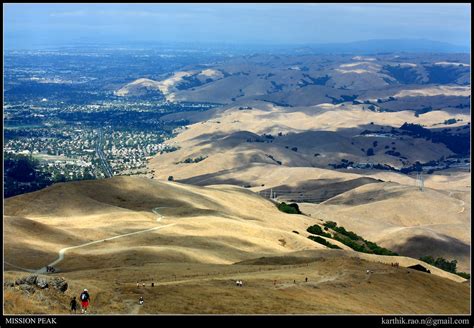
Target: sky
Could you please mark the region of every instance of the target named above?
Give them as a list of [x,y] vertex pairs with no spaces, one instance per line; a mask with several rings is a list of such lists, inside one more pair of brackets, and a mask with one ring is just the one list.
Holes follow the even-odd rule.
[[275,45],[292,44],[341,43],[375,39],[425,39],[450,43],[463,46],[470,46],[471,4],[269,4],[101,4],[21,4],[4,4],[4,47],[12,49],[23,49],[40,45],[57,46],[83,43],[126,44],[132,42],[178,42]]

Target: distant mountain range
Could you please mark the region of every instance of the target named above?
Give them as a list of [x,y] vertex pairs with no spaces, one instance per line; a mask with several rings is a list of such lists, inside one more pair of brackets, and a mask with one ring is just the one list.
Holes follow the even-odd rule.
[[[76,42],[72,44],[29,44],[21,49],[25,50],[27,49],[34,50],[64,48],[96,48],[145,49],[150,49],[157,50],[164,47],[175,49],[194,49],[203,51],[221,51],[238,54],[259,53],[287,54],[296,52],[299,54],[371,54],[395,52],[421,53],[470,53],[470,47],[443,42],[424,39],[374,39],[372,40],[366,40],[350,42],[321,43],[305,44],[260,44],[252,43],[246,44],[224,43],[168,42],[151,42],[123,41],[119,43],[89,42]],[[5,49],[10,50],[20,50],[6,42]]]
[[451,43],[422,39],[376,39],[372,40],[368,40],[346,43],[329,43],[308,45],[307,47],[302,47],[298,49],[298,52],[319,53],[332,53],[369,54],[379,53],[400,52],[424,52],[461,53],[466,52],[470,53],[470,47],[451,44]]

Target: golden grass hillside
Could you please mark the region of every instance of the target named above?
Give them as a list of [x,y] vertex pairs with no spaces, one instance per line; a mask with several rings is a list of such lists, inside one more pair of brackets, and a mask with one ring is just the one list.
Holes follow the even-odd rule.
[[[70,286],[65,294],[48,291],[38,291],[31,297],[14,288],[5,288],[5,313],[45,313],[68,314],[68,299],[79,294],[83,287],[87,287],[91,295],[91,304],[89,312],[93,314],[329,314],[469,314],[470,287],[466,284],[453,281],[434,275],[400,267],[396,268],[389,265],[355,257],[342,255],[330,255],[333,251],[315,251],[311,254],[265,258],[260,258],[231,265],[187,263],[157,263],[134,266],[123,265],[119,268],[91,269],[62,273]],[[13,279],[24,274],[17,272],[6,272],[6,279]],[[146,287],[136,287],[136,280],[146,283]],[[235,280],[243,280],[243,288],[235,285]],[[145,302],[141,307],[138,303],[138,297],[143,297]]]
[[[434,313],[467,313],[469,301],[469,288],[460,277],[424,264],[433,274],[417,272],[403,267],[421,263],[416,259],[365,254],[347,250],[331,250],[308,239],[307,226],[323,222],[319,218],[300,215],[291,215],[280,212],[273,203],[246,189],[228,185],[218,185],[202,187],[135,177],[115,177],[110,179],[57,184],[43,190],[10,198],[5,201],[5,280],[10,281],[29,274],[18,269],[36,270],[55,260],[60,249],[95,241],[99,242],[66,251],[63,260],[55,265],[58,272],[50,275],[64,277],[70,286],[64,295],[50,290],[37,290],[32,296],[17,288],[4,286],[6,313],[67,313],[69,297],[78,296],[82,288],[89,288],[92,296],[91,313],[146,314],[169,313]],[[409,299],[402,302],[393,301],[393,295],[405,295]],[[245,287],[239,290],[235,285],[237,278],[245,281]],[[137,302],[139,296],[145,297],[145,306],[139,306]],[[136,288],[137,281],[146,283],[146,287]],[[389,266],[399,261],[401,268]],[[444,295],[444,301],[439,301],[439,295]],[[367,276],[366,269],[374,272]]]
[[[393,147],[411,162],[419,161],[424,162],[453,154],[444,145],[432,143],[422,139],[399,139],[367,137],[359,135],[363,130],[372,126],[378,126],[386,128],[399,127],[408,122],[430,126],[441,123],[454,115],[444,111],[438,111],[427,113],[419,117],[414,117],[412,111],[405,111],[394,113],[380,113],[362,109],[362,105],[340,105],[322,104],[311,107],[282,108],[266,103],[253,102],[250,109],[241,110],[236,106],[227,106],[211,112],[195,113],[191,121],[196,123],[190,125],[173,139],[166,141],[167,144],[181,147],[177,151],[157,155],[149,161],[149,168],[154,171],[154,178],[166,179],[171,175],[177,180],[243,169],[256,163],[308,168],[315,167],[325,169],[343,159],[359,162],[386,163],[395,167],[400,167],[401,163],[399,158],[385,154],[386,147]],[[375,141],[379,142],[374,156],[366,157],[365,152]],[[466,122],[470,121],[470,116],[459,114],[453,116]],[[188,159],[193,160],[197,158],[204,159],[195,163],[184,163]],[[264,137],[263,134],[272,135],[273,139]]]
[[[181,147],[177,151],[158,155],[149,161],[149,165],[155,178],[164,180],[171,176],[176,180],[195,185],[230,184],[245,186],[254,191],[287,189],[312,191],[307,189],[309,181],[327,181],[314,186],[316,192],[323,192],[337,197],[324,204],[304,204],[304,212],[338,222],[366,238],[405,255],[417,257],[426,255],[439,256],[457,260],[461,271],[470,271],[470,211],[471,175],[469,171],[450,169],[424,176],[425,192],[418,192],[415,174],[407,175],[391,171],[352,169],[334,170],[327,165],[343,159],[358,161],[389,163],[394,166],[401,165],[398,158],[382,154],[365,158],[356,152],[371,146],[375,139],[358,136],[362,130],[373,125],[383,127],[399,127],[405,122],[420,124],[427,127],[437,126],[453,115],[459,118],[464,123],[470,121],[470,116],[461,114],[455,115],[446,111],[434,111],[415,117],[412,111],[388,112],[379,113],[362,109],[363,105],[343,105],[321,104],[316,106],[286,108],[252,101],[250,108],[241,110],[238,106],[227,106],[209,113],[194,114],[191,125],[167,143]],[[441,144],[428,143],[424,140],[396,140],[389,138],[378,138],[379,148],[394,147],[412,161],[418,160],[422,162],[450,154],[449,150]],[[345,184],[352,180],[364,178],[382,180],[383,185],[371,184],[350,190],[341,190],[339,195],[328,190],[334,183]],[[194,163],[184,163],[185,159],[203,159]],[[271,134],[275,139],[265,138],[264,134]],[[286,199],[279,194],[279,201]]]
[[[278,211],[273,204],[250,191],[232,186],[194,187],[177,183],[159,182],[144,178],[116,177],[108,180],[59,184],[40,191],[11,198],[5,203],[5,261],[20,267],[37,269],[53,261],[61,248],[166,225],[163,229],[112,240],[92,246],[71,250],[71,254],[80,254],[93,257],[86,262],[94,261],[103,266],[121,263],[130,257],[143,261],[168,261],[174,259],[213,263],[230,263],[260,254],[287,252],[302,249],[323,247],[291,231],[296,230],[303,232],[311,222],[310,218],[299,215],[289,215]],[[79,263],[81,257],[71,256],[67,252],[66,260],[58,265],[62,269],[70,259],[75,266],[88,265]],[[164,218],[158,223],[152,209],[157,207]]]
[[300,204],[302,211],[316,217],[323,218],[327,221],[334,221],[348,229],[357,233],[374,242],[399,253],[417,258],[428,255],[435,257],[441,256],[449,260],[456,259],[458,263],[459,271],[470,271],[470,247],[471,243],[470,232],[471,225],[470,218],[470,204],[469,194],[463,193],[444,192],[426,187],[422,192],[417,187],[385,182],[364,185],[336,196],[320,204]]

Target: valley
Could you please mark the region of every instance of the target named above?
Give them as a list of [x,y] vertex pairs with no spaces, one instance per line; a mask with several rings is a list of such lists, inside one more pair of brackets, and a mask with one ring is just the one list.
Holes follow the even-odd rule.
[[[470,158],[470,62],[467,53],[394,53],[363,55],[294,54],[237,54],[200,52],[195,56],[174,57],[148,74],[146,61],[138,61],[135,72],[120,71],[121,57],[107,67],[101,84],[91,70],[84,71],[91,79],[62,100],[52,82],[27,70],[14,78],[7,79],[5,118],[8,128],[4,150],[10,157],[7,183],[12,190],[4,204],[4,307],[7,314],[30,313],[67,314],[69,298],[88,287],[92,297],[90,314],[467,314],[470,310],[471,185]],[[37,282],[60,277],[68,282],[67,291],[57,291]],[[26,176],[18,168],[24,161],[21,156],[42,159]],[[78,75],[51,70],[46,76],[62,75],[61,84]],[[283,202],[299,212],[294,214],[278,210]],[[67,66],[85,60],[82,54],[63,65]],[[454,271],[439,268],[442,261],[454,265]],[[138,305],[138,297],[144,297],[144,305]],[[57,271],[47,273],[48,264]],[[155,59],[156,52],[145,53]]]

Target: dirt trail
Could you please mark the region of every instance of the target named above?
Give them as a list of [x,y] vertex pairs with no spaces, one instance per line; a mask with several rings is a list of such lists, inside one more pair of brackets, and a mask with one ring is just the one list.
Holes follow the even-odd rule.
[[[161,225],[156,227],[119,235],[82,244],[75,246],[67,247],[59,250],[57,259],[49,264],[37,270],[24,268],[16,266],[10,263],[4,261],[4,263],[16,268],[29,272],[40,274],[42,273],[46,273],[46,267],[49,266],[53,267],[59,263],[64,260],[65,254],[68,250],[76,249],[108,241],[129,236],[144,233],[161,229],[172,226],[176,224],[169,224],[167,225]],[[158,216],[156,221],[159,222],[165,217],[157,212],[158,207],[151,209],[153,213]]]
[[138,305],[138,300],[134,300],[128,299],[126,300],[124,300],[124,302],[127,306],[128,312],[127,310],[127,314],[138,314],[140,313],[140,309],[141,307],[139,303]]

